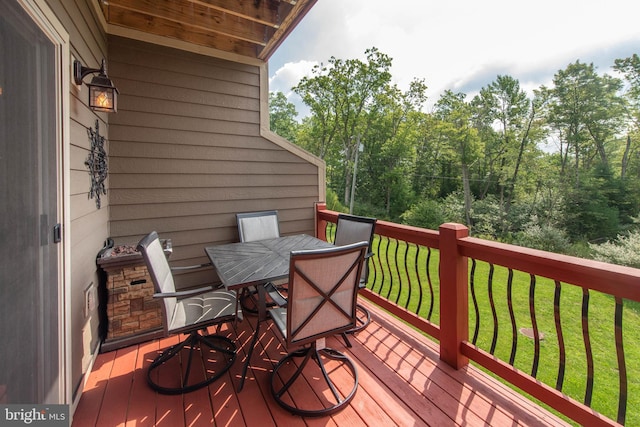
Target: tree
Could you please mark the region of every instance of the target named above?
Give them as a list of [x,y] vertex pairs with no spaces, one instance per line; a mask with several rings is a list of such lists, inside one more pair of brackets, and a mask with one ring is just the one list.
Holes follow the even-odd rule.
[[435,106],[435,114],[439,121],[439,131],[448,144],[448,153],[451,159],[459,164],[461,172],[464,196],[465,216],[466,224],[472,227],[471,212],[472,194],[470,184],[469,167],[480,157],[481,145],[477,130],[472,125],[472,108],[465,100],[466,95],[462,93],[457,93],[447,90],[438,101]]
[[558,71],[554,77],[554,88],[549,90],[550,100],[549,125],[556,130],[566,149],[564,153],[563,166],[567,165],[570,152],[573,156],[574,166],[574,186],[579,186],[581,168],[589,169],[597,158],[603,165],[609,165],[609,153],[608,144],[620,129],[621,124],[622,102],[617,93],[621,88],[620,80],[607,75],[598,75],[593,64],[586,64],[576,61],[563,70]]
[[386,217],[396,219],[410,205],[412,197],[411,173],[413,169],[415,154],[414,147],[419,136],[415,131],[413,119],[426,100],[426,86],[422,80],[414,80],[407,91],[403,92],[396,86],[389,85],[377,95],[376,108],[368,111],[364,137],[364,160],[361,164],[365,167],[364,181],[368,186],[368,192],[375,203],[383,204]]
[[626,142],[621,164],[621,178],[625,180],[629,164],[634,154],[639,151],[638,140],[640,140],[640,57],[634,53],[631,57],[623,59],[616,59],[613,69],[623,75],[626,85],[623,95],[625,111],[626,135]]
[[298,114],[295,108],[295,105],[287,101],[285,95],[281,92],[269,92],[269,95],[270,129],[275,133],[292,142],[296,143],[298,128],[298,124],[295,118]]
[[[536,144],[542,136],[540,121],[540,97],[530,101],[525,92],[521,89],[518,81],[512,77],[498,75],[495,81],[480,90],[479,94],[473,99],[472,104],[476,110],[476,120],[481,134],[491,136],[486,140],[485,161],[489,163],[489,171],[493,170],[493,164],[497,165],[497,171],[495,175],[498,185],[497,189],[499,202],[502,212],[501,228],[504,233],[507,225],[505,221],[509,213],[514,197],[516,184],[521,167],[527,153],[536,150]],[[490,172],[481,198],[483,198],[494,174]]]
[[[313,132],[316,138],[319,138],[317,155],[326,160],[327,154],[342,156],[337,162],[331,162],[342,166],[344,202],[348,206],[350,198],[350,185],[358,142],[357,136],[366,134],[366,113],[375,108],[376,97],[390,81],[391,58],[374,47],[365,51],[367,63],[356,59],[344,60],[331,57],[327,65],[315,66],[312,71],[313,77],[304,77],[293,89],[310,108],[313,115],[310,125],[315,128]],[[338,144],[340,149],[330,149]]]

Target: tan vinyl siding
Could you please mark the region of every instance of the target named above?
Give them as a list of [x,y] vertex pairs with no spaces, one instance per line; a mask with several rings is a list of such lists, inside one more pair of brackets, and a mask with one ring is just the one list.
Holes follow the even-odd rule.
[[[119,112],[110,117],[109,168],[110,232],[116,242],[132,242],[152,230],[173,241],[174,251],[171,261],[174,265],[186,265],[206,261],[203,246],[237,240],[234,213],[275,208],[279,211],[282,234],[314,233],[313,204],[323,197],[324,173],[323,165],[295,152],[262,136],[260,118],[261,97],[266,91],[260,87],[263,70],[258,66],[237,63],[114,36],[109,38],[109,75],[120,89]],[[196,285],[211,279],[211,271],[184,275],[178,281],[181,286]]]

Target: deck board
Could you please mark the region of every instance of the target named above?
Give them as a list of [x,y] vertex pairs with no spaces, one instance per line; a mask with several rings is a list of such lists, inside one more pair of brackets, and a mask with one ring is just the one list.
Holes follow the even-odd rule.
[[[214,425],[237,426],[434,426],[480,425],[503,426],[567,426],[565,422],[472,366],[457,371],[439,360],[437,344],[365,302],[372,313],[373,323],[350,339],[353,347],[348,349],[340,337],[330,338],[326,344],[348,354],[356,363],[359,376],[359,389],[352,403],[340,413],[320,418],[304,418],[292,415],[275,403],[270,391],[270,379],[273,366],[286,352],[280,337],[270,322],[263,323],[258,344],[253,355],[244,388],[240,393],[236,392],[242,367],[255,325],[255,317],[248,316],[234,328],[224,325],[221,332],[235,340],[238,347],[237,360],[228,373],[206,388],[182,395],[170,396],[155,393],[146,383],[146,369],[158,351],[176,342],[177,337],[156,340],[98,355],[74,415],[73,426],[197,426]],[[294,392],[295,399],[317,399],[311,379]],[[347,386],[338,381],[338,387]]]

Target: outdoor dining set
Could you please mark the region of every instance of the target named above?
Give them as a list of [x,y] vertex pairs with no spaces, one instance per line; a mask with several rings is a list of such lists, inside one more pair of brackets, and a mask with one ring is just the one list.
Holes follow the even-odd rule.
[[[232,325],[249,316],[255,316],[255,327],[242,368],[237,391],[242,390],[254,349],[260,338],[260,325],[271,321],[280,334],[287,353],[272,368],[270,390],[276,402],[291,413],[306,416],[324,416],[344,408],[354,397],[358,387],[357,367],[343,352],[326,346],[326,338],[339,335],[346,346],[351,346],[348,336],[367,325],[369,319],[367,310],[357,303],[358,290],[365,285],[368,272],[367,265],[376,222],[374,218],[340,214],[332,243],[304,234],[281,236],[277,210],[236,214],[239,242],[204,247],[221,284],[193,289],[176,290],[172,269],[162,248],[158,234],[154,230],[139,241],[138,249],[142,254],[155,287],[155,297],[162,301],[164,335],[186,335],[180,342],[165,349],[154,359],[147,371],[147,383],[157,392],[167,394],[187,393],[208,386],[227,372],[237,359],[236,342],[219,332],[224,323]],[[302,381],[305,370],[317,370],[326,398],[317,406],[309,407],[294,397],[295,381]],[[352,384],[336,386],[331,379],[331,373],[349,371]],[[195,367],[205,361],[208,368],[203,371]],[[158,374],[163,370],[171,374]]]

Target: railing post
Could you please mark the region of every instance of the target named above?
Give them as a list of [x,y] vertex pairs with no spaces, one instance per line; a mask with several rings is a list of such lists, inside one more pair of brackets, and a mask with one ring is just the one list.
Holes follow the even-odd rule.
[[468,364],[468,358],[461,353],[461,342],[468,340],[468,263],[467,258],[459,255],[457,240],[469,236],[469,229],[462,224],[446,223],[441,225],[439,229],[440,237],[440,262],[439,266],[440,286],[440,359],[456,369],[460,369]]
[[326,235],[326,225],[327,225],[325,220],[320,220],[318,217],[318,211],[326,210],[326,203],[322,202],[317,202],[315,205],[315,228],[316,226],[315,233],[315,237],[322,240],[327,240]]

